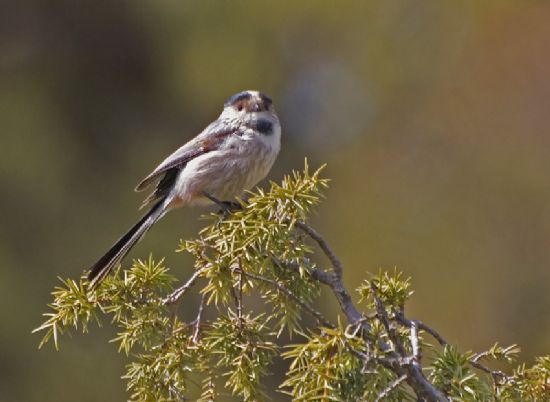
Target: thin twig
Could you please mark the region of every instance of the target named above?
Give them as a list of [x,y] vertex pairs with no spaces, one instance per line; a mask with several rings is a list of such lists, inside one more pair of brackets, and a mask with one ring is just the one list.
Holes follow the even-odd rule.
[[288,296],[313,316],[319,320],[323,325],[329,328],[335,328],[323,315],[307,303],[302,300],[291,291],[285,286],[281,283],[266,277],[259,275],[250,273],[243,271],[243,274],[248,277],[254,279],[267,283],[275,287]]
[[[307,267],[306,272],[311,278],[316,280],[324,284],[329,285],[333,282],[333,276],[334,276],[331,272],[327,272],[321,269],[312,267]],[[272,255],[270,257],[274,264],[282,268],[298,273],[301,271],[300,266],[298,263],[280,260],[278,257]]]
[[200,333],[200,328],[202,317],[202,315],[205,303],[206,296],[203,294],[201,297],[201,301],[200,301],[198,313],[193,325],[194,325],[193,337],[192,338],[193,342],[196,343],[198,342]]
[[233,283],[231,286],[231,292],[230,292],[234,302],[236,310],[239,311],[239,299],[237,291],[236,292],[235,288]]
[[[311,231],[312,228],[307,225],[301,224],[296,225],[302,229],[309,235],[316,240],[327,255],[333,264],[334,274],[317,269],[310,271],[311,277],[329,286],[334,294],[347,318],[349,325],[360,325],[363,330],[362,334],[367,343],[370,342],[369,336],[371,332],[371,326],[368,320],[364,320],[363,315],[358,311],[342,281],[342,275],[343,269],[340,260],[337,258],[321,235],[315,231]],[[421,365],[411,364],[411,359],[390,350],[390,346],[380,339],[378,342],[380,348],[386,352],[391,357],[383,359],[374,359],[380,364],[393,371],[400,376],[406,376],[406,381],[415,391],[421,400],[439,402],[444,402],[448,401],[444,394],[436,388],[425,377],[420,366]],[[281,262],[282,265],[296,272],[299,272],[299,266]],[[364,361],[367,366],[372,357],[365,355]],[[338,270],[340,270],[340,275],[337,274]]]
[[192,276],[188,280],[185,284],[178,288],[163,299],[162,302],[163,305],[168,305],[176,303],[195,283],[198,278],[207,267],[206,266],[194,272]]
[[[329,286],[335,295],[350,324],[354,324],[360,321],[363,317],[353,303],[350,295],[347,291],[342,282],[343,266],[340,260],[332,250],[325,239],[316,230],[306,223],[302,221],[297,221],[295,225],[303,231],[319,244],[321,249],[330,260],[333,268],[333,272],[328,272],[315,268],[310,268],[307,273],[314,279]],[[272,260],[277,264],[285,267],[296,272],[300,271],[299,265],[293,263],[283,262],[276,257],[272,256]],[[363,327],[365,335],[371,332],[371,327],[368,322],[364,322]]]
[[406,318],[402,312],[398,312],[395,316],[397,321],[403,325],[408,327],[412,327],[413,323],[420,329],[430,334],[441,346],[446,346],[450,344],[436,331],[419,320],[410,320]]
[[473,362],[477,362],[481,359],[486,357],[490,355],[490,353],[489,351],[486,351],[477,353],[472,357],[471,361]]
[[[421,321],[408,319],[401,313],[396,313],[396,320],[403,325],[410,327],[417,326],[417,328],[424,331],[431,335],[442,347],[451,346],[438,332]],[[508,381],[512,381],[511,377],[499,370],[493,370],[479,362],[480,359],[488,355],[486,351],[475,355],[468,361],[472,366],[492,376],[494,381],[497,382],[501,379]]]
[[[302,230],[318,243],[322,250],[331,262],[335,274],[330,276],[323,276],[323,279],[317,279],[329,286],[333,292],[348,320],[349,324],[355,324],[361,321],[363,318],[362,314],[358,311],[342,281],[343,269],[342,263],[323,238],[315,229],[303,222],[299,221],[295,225]],[[406,381],[415,391],[420,400],[443,402],[448,400],[443,393],[433,386],[425,377],[420,366],[415,364],[410,364],[411,359],[402,354],[391,351],[391,347],[379,339],[379,347],[391,356],[390,358],[379,362],[396,373],[401,376],[406,374]],[[371,330],[371,325],[366,321],[362,321],[363,337],[368,343]],[[399,350],[406,351],[401,343]],[[394,340],[399,344],[398,338],[394,336]]]
[[346,328],[345,332],[347,336],[351,338],[355,337],[362,328],[362,325],[366,322],[370,322],[377,318],[377,314],[373,313],[374,314],[367,315],[355,323],[353,324],[349,324]]
[[414,357],[407,356],[406,350],[402,342],[392,326],[382,301],[377,295],[377,287],[371,282],[371,289],[377,312],[390,338],[396,349],[399,360],[399,364],[392,364],[390,369],[400,375],[406,375],[406,379],[408,383],[415,391],[420,400],[444,402],[449,400],[445,395],[430,383],[423,374],[421,366]]
[[474,355],[470,360],[470,364],[475,367],[491,375],[496,383],[498,383],[499,379],[503,379],[507,382],[514,382],[513,378],[509,376],[503,372],[499,370],[492,370],[486,366],[479,362],[483,358],[490,356],[490,351],[484,351],[486,352],[481,352]]
[[419,364],[420,362],[420,351],[418,333],[418,327],[417,323],[413,321],[411,326],[410,329],[410,338],[411,346],[412,350],[413,364]]
[[[239,281],[233,283],[231,287],[231,295],[232,295],[237,313],[237,318],[239,322],[239,327],[242,332],[243,327],[242,312],[242,268],[238,265],[231,267],[232,273],[237,273],[239,276]],[[238,285],[238,290],[234,288]]]
[[407,374],[403,374],[395,380],[388,384],[388,386],[379,394],[375,400],[375,402],[379,402],[383,400],[386,397],[404,381],[407,379]]
[[335,253],[334,253],[320,233],[319,233],[312,227],[306,223],[302,221],[297,221],[296,226],[306,233],[314,240],[317,242],[321,249],[330,260],[336,275],[341,278],[343,274],[343,266],[340,260]]
[[500,379],[504,379],[505,382],[514,382],[513,378],[509,376],[505,373],[499,370],[493,370],[486,366],[476,361],[470,360],[469,363],[474,367],[486,373],[491,375],[495,383],[499,383]]
[[240,329],[242,332],[243,326],[243,319],[242,315],[243,307],[243,270],[241,265],[239,262],[239,278],[238,287],[239,285],[238,300],[237,311],[239,322]]
[[397,334],[393,326],[382,301],[377,295],[378,289],[372,281],[370,284],[370,288],[373,299],[375,303],[376,310],[379,318],[382,322],[386,331],[396,350],[400,356],[405,357],[407,354],[406,350],[401,340]]

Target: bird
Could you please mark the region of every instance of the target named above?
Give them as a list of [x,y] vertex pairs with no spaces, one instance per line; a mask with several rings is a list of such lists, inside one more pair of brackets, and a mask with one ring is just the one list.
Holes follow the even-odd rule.
[[108,251],[90,267],[88,277],[90,291],[94,291],[105,278],[123,259],[137,242],[143,238],[150,228],[171,210],[184,206],[207,205],[215,203],[223,207],[228,205],[246,190],[249,190],[266,177],[273,165],[280,150],[281,134],[281,126],[271,98],[261,92],[253,90],[246,90],[229,97],[225,102],[221,114],[199,134],[172,153],[164,160],[136,186],[135,191],[142,191],[156,183],[152,193],[144,200],[142,207],[150,206],[149,211],[125,234],[116,241]]

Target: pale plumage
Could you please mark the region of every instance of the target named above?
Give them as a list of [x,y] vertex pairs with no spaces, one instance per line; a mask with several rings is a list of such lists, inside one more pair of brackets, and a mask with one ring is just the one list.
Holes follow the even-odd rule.
[[107,253],[92,266],[89,276],[91,289],[95,288],[112,269],[144,235],[150,227],[171,209],[186,205],[197,205],[211,203],[213,199],[224,201],[230,201],[255,185],[268,174],[280,150],[281,127],[271,100],[262,93],[255,91],[244,91],[233,96],[227,100],[220,116],[193,139],[174,152],[138,184],[135,191],[140,191],[158,181],[153,193],[145,200],[144,204],[155,203],[149,212],[127,233],[116,242]]

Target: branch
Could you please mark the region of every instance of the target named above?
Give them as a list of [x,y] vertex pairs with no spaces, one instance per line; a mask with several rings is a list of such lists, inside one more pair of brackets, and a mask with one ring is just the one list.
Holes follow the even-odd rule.
[[446,346],[450,344],[435,330],[425,324],[419,320],[410,320],[406,318],[402,312],[397,312],[395,315],[396,320],[403,325],[409,327],[416,325],[419,329],[424,331],[430,334],[441,346]]
[[[329,285],[333,282],[333,274],[318,268],[310,267],[306,271],[311,278],[316,280],[324,284]],[[272,255],[270,257],[274,264],[275,264],[281,268],[289,270],[299,274],[301,271],[300,265],[294,262],[283,261],[276,257]]]
[[199,339],[200,331],[200,327],[202,318],[202,314],[204,309],[205,300],[205,296],[204,293],[201,297],[201,299],[197,316],[193,324],[194,326],[193,336],[192,338],[194,343],[197,343]]
[[413,322],[411,326],[410,336],[410,340],[411,344],[413,357],[414,361],[418,364],[420,361],[420,351],[418,333],[418,326],[416,322]]
[[[341,262],[329,246],[325,239],[314,229],[310,226],[303,222],[299,221],[295,224],[318,243],[322,250],[329,259],[333,267],[334,275],[327,277],[322,277],[328,281],[322,282],[328,285],[332,290],[348,320],[351,325],[355,325],[360,322],[363,329],[363,337],[367,339],[371,331],[371,326],[354,305],[350,295],[342,283],[343,269]],[[402,344],[394,337],[397,341],[393,342],[401,353],[392,352],[390,346],[382,342],[380,344],[382,350],[389,353],[391,358],[385,361],[385,366],[395,372],[400,376],[405,376],[407,382],[414,390],[418,397],[426,401],[447,402],[448,400],[443,393],[433,386],[425,377],[419,364],[410,364],[415,360],[405,355],[405,350]]]
[[170,305],[175,303],[179,301],[184,294],[193,286],[198,278],[206,268],[206,266],[194,272],[193,274],[185,284],[178,288],[162,300],[162,305]]
[[499,370],[492,370],[488,367],[478,362],[475,357],[468,362],[474,367],[486,373],[491,375],[495,383],[499,383],[499,379],[503,379],[506,382],[514,383],[514,379],[503,372]]
[[371,292],[375,305],[378,316],[382,323],[390,339],[394,345],[397,350],[398,354],[403,357],[407,355],[406,349],[398,336],[395,331],[391,323],[385,308],[381,299],[377,295],[378,290],[374,283],[370,282],[370,288]]
[[[416,336],[416,349],[413,345],[413,356],[408,356],[404,346],[391,324],[389,318],[381,300],[376,293],[377,289],[375,285],[371,282],[371,290],[378,315],[383,324],[390,339],[397,349],[397,354],[403,361],[398,365],[393,365],[392,369],[396,372],[407,377],[408,384],[414,389],[418,396],[423,398],[428,401],[448,401],[445,395],[429,382],[424,375],[418,360],[419,351],[418,350],[418,341],[416,332],[411,331],[411,336]],[[411,325],[412,328],[417,325]]]
[[325,239],[312,227],[306,223],[302,221],[297,221],[296,226],[306,233],[314,240],[317,242],[321,249],[329,259],[333,267],[335,273],[337,277],[341,278],[343,274],[343,266],[340,260],[332,250],[329,246]]
[[[395,315],[397,321],[403,325],[411,328],[415,326],[431,335],[443,347],[450,345],[438,332],[421,321],[407,319],[401,311]],[[492,376],[495,383],[500,379],[503,379],[507,382],[513,381],[513,379],[500,370],[493,370],[479,362],[480,359],[488,355],[486,351],[485,353],[479,353],[469,360],[470,365]]]
[[379,402],[389,395],[391,391],[398,387],[401,383],[407,379],[407,375],[405,374],[393,381],[379,394],[375,400],[375,402]]
[[[312,277],[327,285],[331,288],[337,299],[350,324],[355,324],[361,321],[363,317],[353,303],[350,295],[347,291],[342,282],[343,268],[341,261],[332,250],[324,238],[313,228],[307,224],[301,221],[297,221],[296,226],[302,230],[318,243],[321,249],[331,262],[333,269],[333,274],[316,269],[312,270]],[[371,333],[371,326],[367,321],[363,321],[362,327],[366,333]]]
[[325,326],[329,328],[335,328],[323,315],[316,310],[311,306],[302,300],[291,291],[279,282],[263,276],[242,271],[244,275],[250,278],[267,283],[275,287],[288,296],[292,299],[309,313],[316,318]]
[[[231,294],[233,298],[235,305],[237,316],[239,323],[239,327],[242,332],[243,328],[243,295],[242,291],[243,281],[242,283],[243,278],[243,274],[241,266],[239,261],[239,264],[230,268],[232,273],[238,273],[238,280],[232,284],[231,289]],[[236,285],[237,289],[234,289]]]

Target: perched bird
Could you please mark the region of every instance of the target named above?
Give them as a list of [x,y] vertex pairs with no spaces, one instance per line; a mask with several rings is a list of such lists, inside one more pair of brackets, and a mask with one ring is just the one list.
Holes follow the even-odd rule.
[[225,103],[223,110],[219,117],[194,138],[178,149],[163,161],[137,185],[135,191],[141,191],[156,182],[155,190],[145,199],[143,206],[152,204],[152,208],[91,267],[88,277],[90,281],[89,287],[92,291],[126,255],[154,224],[170,210],[181,206],[206,204],[214,202],[223,205],[254,186],[268,174],[280,150],[281,127],[271,99],[258,91],[244,91],[230,97]]

